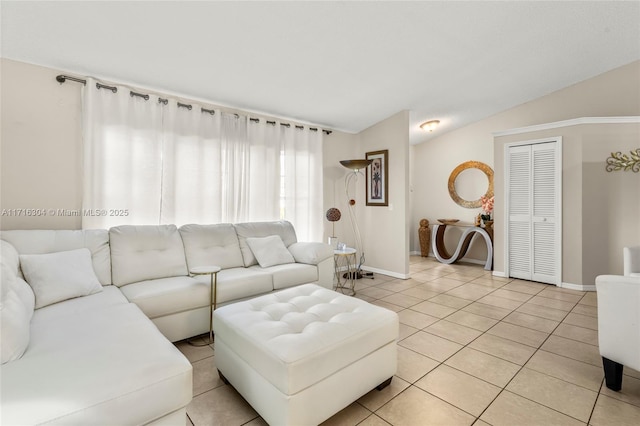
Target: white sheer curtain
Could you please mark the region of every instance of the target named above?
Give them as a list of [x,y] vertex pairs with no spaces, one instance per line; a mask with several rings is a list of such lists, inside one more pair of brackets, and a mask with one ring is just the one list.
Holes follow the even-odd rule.
[[179,225],[190,223],[234,223],[250,220],[251,203],[249,185],[257,176],[253,177],[250,165],[250,148],[247,136],[247,118],[236,114],[200,112],[201,106],[191,105],[199,110],[194,111],[178,106],[176,102],[169,101],[163,126],[164,142],[163,157],[162,210],[161,223],[173,223]]
[[323,214],[322,141],[323,137],[320,129],[314,131],[306,127],[302,129],[294,126],[283,128],[282,142],[284,174],[284,218],[293,223],[300,241],[322,241],[323,229]]
[[82,228],[106,228],[122,224],[143,224],[230,223],[284,219],[294,223],[299,240],[321,241],[323,221],[322,200],[322,131],[307,128],[287,127],[263,120],[250,120],[243,115],[203,111],[200,105],[192,104],[190,109],[179,105],[175,99],[161,100],[153,94],[145,98],[133,95],[129,88],[117,86],[115,94],[108,88],[97,89],[94,79],[88,79],[83,95],[84,172],[83,209],[97,214],[82,214]]
[[132,97],[129,90],[121,87],[114,93],[108,89],[97,89],[95,80],[88,78],[83,94],[83,127],[84,151],[83,172],[84,176],[83,189],[83,206],[82,225],[84,229],[103,228],[122,224],[141,223],[158,223],[160,216],[162,158],[162,139],[161,130],[162,110],[158,102],[148,101],[136,96]]
[[219,165],[222,178],[221,217],[221,222],[244,222],[248,220],[250,167],[249,166],[249,146],[247,138],[247,117],[224,113],[222,117],[222,127],[220,136],[222,157]]
[[257,122],[251,121],[248,127],[248,137],[250,145],[250,173],[251,179],[249,187],[249,221],[259,221],[276,220],[281,218],[280,205],[281,177],[281,139],[280,126],[273,122],[267,123],[264,119]]
[[164,108],[163,133],[164,137],[163,152],[162,196],[160,223],[168,224],[207,223],[220,223],[223,217],[220,200],[224,191],[220,166],[222,156],[220,139],[221,117],[219,113],[201,112],[201,107],[193,104],[191,109],[179,106],[175,100],[170,100]]

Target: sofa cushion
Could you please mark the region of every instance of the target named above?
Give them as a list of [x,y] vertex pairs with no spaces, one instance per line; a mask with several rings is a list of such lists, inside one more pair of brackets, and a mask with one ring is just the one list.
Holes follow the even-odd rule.
[[180,276],[186,276],[188,272],[182,239],[175,225],[141,226],[125,225],[111,228],[109,232],[111,250],[112,272],[113,283],[118,286],[136,282],[160,278]]
[[245,239],[255,257],[261,267],[266,268],[271,266],[291,263],[295,263],[295,260],[284,244],[280,236],[276,235],[264,237],[252,237]]
[[201,266],[218,266],[224,269],[243,266],[243,259],[235,229],[232,224],[201,225],[193,224],[180,226],[179,231],[183,241],[187,262],[189,268]]
[[77,297],[84,296],[102,291],[102,286],[98,280],[93,269],[90,251],[86,247],[81,249],[44,254],[20,255],[21,268],[27,281],[32,288],[35,295],[35,305],[36,309],[58,302]]
[[102,286],[111,284],[111,261],[109,243],[109,234],[107,230],[11,230],[2,232],[0,237],[13,245],[20,254],[41,254],[73,250],[82,248],[86,248],[90,250],[92,257],[93,268]]
[[187,276],[179,276],[142,281],[119,287],[129,301],[135,303],[151,319],[159,317],[202,307],[209,305],[209,291],[210,285],[209,281],[205,284]]
[[[241,267],[221,270],[218,274],[217,279],[217,303],[219,304],[270,292],[273,290],[273,283],[271,275],[260,270],[255,270],[252,268]],[[209,275],[199,275],[194,278],[209,288],[211,279]]]
[[86,296],[70,299],[62,303],[57,303],[38,309],[38,315],[34,316],[31,322],[33,326],[43,323],[55,321],[58,317],[67,316],[78,316],[96,309],[101,309],[107,306],[122,304],[128,304],[129,302],[117,286],[104,286],[103,291]]
[[259,266],[253,266],[249,269],[258,269],[272,276],[273,284],[273,289],[276,290],[309,283],[314,283],[318,281],[318,270],[317,266],[295,263],[278,265],[267,268],[262,268]]
[[[192,398],[192,367],[186,358],[159,332],[155,326],[133,303],[122,303],[99,308],[94,305],[91,309],[79,309],[77,315],[63,315],[49,321],[39,321],[40,312],[45,313],[48,308],[36,311],[33,318],[31,343],[21,360],[2,365],[2,424],[42,424],[46,423],[67,424],[144,424],[186,406]],[[75,300],[82,301],[94,296],[88,296]]]
[[240,223],[234,225],[238,236],[239,243],[243,258],[245,267],[259,264],[246,241],[247,238],[254,237],[265,237],[273,235],[279,235],[287,248],[297,240],[293,225],[287,221],[274,221],[272,222],[258,222]]

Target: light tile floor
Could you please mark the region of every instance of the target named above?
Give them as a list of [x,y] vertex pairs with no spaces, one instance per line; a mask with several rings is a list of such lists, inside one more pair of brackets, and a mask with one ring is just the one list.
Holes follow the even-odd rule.
[[[377,274],[373,280],[363,279],[357,282],[357,297],[398,312],[401,324],[398,352],[398,371],[390,386],[381,391],[373,390],[325,422],[326,425],[534,425],[640,425],[640,372],[625,368],[622,392],[609,391],[603,384],[603,373],[597,345],[597,298],[594,292],[578,292],[538,283],[494,277],[480,266],[467,264],[443,265],[433,259],[413,256],[410,263],[411,280],[401,280]],[[266,424],[233,388],[222,383],[217,374],[213,345],[199,348],[178,341],[177,346],[193,364],[193,399],[187,409],[187,425],[262,425]]]

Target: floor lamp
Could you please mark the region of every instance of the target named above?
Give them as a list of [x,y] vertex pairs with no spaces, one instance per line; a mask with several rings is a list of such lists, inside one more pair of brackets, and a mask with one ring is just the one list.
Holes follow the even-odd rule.
[[361,279],[363,276],[372,277],[373,273],[363,273],[361,268],[363,263],[365,262],[365,256],[360,232],[355,213],[355,208],[356,200],[350,196],[349,191],[350,182],[355,179],[356,183],[359,175],[363,175],[362,170],[371,164],[373,160],[363,159],[355,159],[353,160],[344,160],[340,161],[341,165],[353,171],[345,176],[345,191],[347,199],[350,219],[356,242],[356,248],[360,253],[360,259],[355,274],[356,274],[355,279]]

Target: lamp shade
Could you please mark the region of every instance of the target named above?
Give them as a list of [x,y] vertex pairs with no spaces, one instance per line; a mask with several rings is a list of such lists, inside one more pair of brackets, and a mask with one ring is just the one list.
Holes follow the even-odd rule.
[[329,208],[326,213],[326,217],[328,221],[333,222],[340,220],[341,216],[341,213],[339,209],[335,208]]
[[351,160],[341,160],[340,163],[345,167],[354,170],[358,170],[366,168],[369,165],[373,162],[373,160],[365,159],[353,159]]

